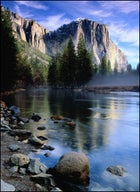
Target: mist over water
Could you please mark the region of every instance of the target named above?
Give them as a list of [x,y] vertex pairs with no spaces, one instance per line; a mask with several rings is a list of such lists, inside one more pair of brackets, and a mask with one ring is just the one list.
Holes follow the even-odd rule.
[[[65,152],[72,151],[84,152],[88,157],[90,164],[90,184],[87,191],[138,191],[139,187],[139,92],[114,92],[103,94],[80,92],[56,90],[49,91],[46,89],[34,89],[29,91],[15,94],[11,99],[12,103],[21,109],[22,116],[29,117],[34,112],[38,113],[42,118],[40,121],[33,124],[27,124],[26,128],[32,130],[35,135],[43,135],[49,137],[48,144],[56,148],[55,150],[50,152],[50,156],[45,158],[44,154],[49,151],[45,150],[41,150],[37,153],[31,153],[30,156],[33,157],[38,158],[49,167],[53,167]],[[57,124],[50,120],[50,115],[61,115],[73,119],[77,126],[73,129],[64,126],[60,123]],[[127,170],[122,177],[114,175],[106,171],[106,168],[112,165],[121,165]],[[42,131],[36,130],[39,125],[45,125],[48,129]]]
[[88,84],[90,86],[94,86],[95,84],[95,86],[99,85],[104,86],[124,86],[139,85],[139,75],[137,74],[129,74],[125,75],[121,74],[120,75],[104,76],[96,76],[91,79]]

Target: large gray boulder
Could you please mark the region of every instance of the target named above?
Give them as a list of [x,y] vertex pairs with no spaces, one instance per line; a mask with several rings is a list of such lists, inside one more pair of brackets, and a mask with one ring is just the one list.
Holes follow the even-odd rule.
[[69,153],[65,153],[59,160],[59,161],[54,168],[54,173],[59,176],[65,179],[74,183],[85,185],[88,185],[89,183],[89,162],[85,154],[76,152],[67,152]]

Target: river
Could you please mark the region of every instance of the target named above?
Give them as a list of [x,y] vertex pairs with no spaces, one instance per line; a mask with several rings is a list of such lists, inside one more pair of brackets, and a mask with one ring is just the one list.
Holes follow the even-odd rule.
[[[100,94],[91,92],[80,92],[56,90],[49,91],[46,89],[32,89],[29,91],[21,92],[9,97],[9,103],[18,106],[21,111],[21,115],[25,117],[31,117],[34,111],[39,114],[42,118],[39,122],[27,124],[26,127],[34,132],[38,136],[42,135],[42,136],[46,135],[49,139],[48,143],[56,149],[49,152],[51,156],[47,157],[43,156],[47,151],[42,150],[37,153],[31,153],[30,156],[38,158],[49,167],[53,167],[57,162],[62,154],[69,151],[76,151],[85,153],[89,159],[90,165],[90,184],[88,190],[91,191],[139,191],[139,92],[113,92],[104,94]],[[59,123],[55,123],[50,120],[50,115],[61,115],[72,119],[76,123],[76,127],[72,129],[71,127],[63,126]],[[117,176],[110,173],[105,169],[112,165],[122,165],[126,170],[123,176]],[[40,131],[36,128],[41,125],[47,126],[47,130]]]

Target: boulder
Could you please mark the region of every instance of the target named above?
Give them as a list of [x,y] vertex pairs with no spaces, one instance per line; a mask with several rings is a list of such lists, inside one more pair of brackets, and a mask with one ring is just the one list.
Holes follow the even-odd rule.
[[58,116],[54,116],[54,115],[49,118],[52,118],[50,119],[54,121],[57,120],[64,120],[64,117],[60,115]]
[[28,167],[28,171],[33,174],[46,173],[46,171],[49,169],[37,159],[31,159],[30,163]]
[[108,171],[115,175],[119,176],[123,176],[124,172],[126,172],[126,171],[122,166],[118,165],[116,166],[111,166],[106,169]]
[[19,171],[20,174],[25,175],[26,173],[26,169],[24,168],[20,168]]
[[52,188],[50,192],[62,192],[62,190],[60,188],[56,187],[53,188],[53,190]]
[[1,190],[2,192],[6,191],[10,192],[8,191],[15,191],[15,187],[12,185],[7,183],[2,180],[1,181]]
[[41,126],[36,128],[39,130],[45,130],[47,128],[45,126]]
[[73,121],[69,122],[66,122],[66,125],[69,125],[71,127],[75,127],[76,125],[77,124]]
[[0,103],[1,109],[6,109],[7,107],[5,102],[0,100]]
[[12,115],[17,116],[21,115],[20,114],[20,109],[17,107],[13,105],[13,107],[12,105],[9,109],[12,113]]
[[20,149],[18,145],[14,144],[12,144],[8,146],[9,149],[13,152],[14,152]]
[[32,143],[34,145],[38,146],[42,146],[44,143],[42,140],[35,136],[33,136],[29,139],[30,143]]
[[33,120],[37,122],[42,118],[36,113],[33,113],[32,117],[30,118]]
[[13,164],[17,166],[23,167],[24,166],[28,164],[29,164],[30,160],[28,156],[23,154],[17,153],[18,154],[13,154],[11,158],[10,159],[12,163]]
[[72,182],[73,183],[81,184],[84,185],[88,185],[89,183],[89,162],[85,154],[76,152],[67,152],[69,153],[65,153],[59,160],[59,161],[54,168],[54,173],[58,176],[62,178]]
[[29,123],[29,119],[27,118],[22,117],[18,117],[18,121],[22,121],[24,123]]
[[18,168],[20,167],[16,166],[13,166],[8,170],[12,173],[17,173],[18,172]]
[[48,138],[44,136],[39,136],[36,138],[38,138],[42,141],[44,141],[48,140]]
[[55,148],[49,145],[44,144],[41,148],[43,150],[50,150],[51,151],[55,149]]
[[41,185],[48,185],[50,182],[50,178],[54,177],[50,174],[40,173],[41,174],[33,175],[32,174],[31,179],[36,182],[40,184]]
[[16,136],[20,137],[24,139],[26,139],[30,137],[32,133],[31,131],[21,130],[11,130],[10,132],[9,130],[9,135],[12,136]]

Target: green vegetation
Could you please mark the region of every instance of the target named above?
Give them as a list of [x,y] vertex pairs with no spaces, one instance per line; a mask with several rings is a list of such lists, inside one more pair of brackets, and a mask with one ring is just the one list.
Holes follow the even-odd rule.
[[48,79],[49,84],[52,86],[52,85],[56,87],[66,87],[71,88],[78,87],[87,83],[91,78],[93,74],[93,66],[91,61],[91,57],[89,53],[86,48],[83,36],[81,34],[77,48],[77,53],[75,50],[74,44],[72,40],[72,37],[70,36],[68,43],[64,48],[63,52],[52,59],[52,61],[49,66]]
[[34,48],[27,43],[22,40],[18,38],[15,38],[14,33],[12,29],[12,23],[10,18],[10,14],[9,10],[4,10],[1,6],[1,29],[0,33],[1,41],[1,69],[0,67],[1,73],[1,91],[11,90],[12,89],[29,85],[41,85],[46,83],[47,82],[48,70],[48,66],[50,59],[46,54],[41,53],[38,49]]
[[78,64],[77,69],[77,82],[78,86],[81,85],[86,84],[91,78],[93,74],[93,71],[92,58],[91,54],[87,51],[84,39],[82,34],[81,33],[79,40],[77,48],[77,66]]
[[1,28],[0,32],[1,42],[1,65],[0,69],[1,73],[1,81],[0,79],[1,85],[1,89],[0,91],[3,91],[11,89],[14,86],[17,79],[17,58],[16,56],[18,51],[16,41],[13,34],[12,29],[12,24],[10,18],[10,14],[8,10],[4,12],[1,6],[1,17],[0,24]]
[[[20,39],[18,39],[17,44],[18,49],[20,53],[18,57],[19,57],[21,61],[18,66],[18,71],[21,71],[23,66],[24,69],[25,67],[29,70],[28,73],[26,73],[20,76],[20,82],[22,79],[23,84],[28,85],[41,85],[46,84],[47,80],[48,72],[48,65],[51,59],[48,55],[44,54],[37,49],[33,47],[27,43]],[[29,80],[29,75],[27,78],[23,77],[27,74],[30,74],[30,78]]]

